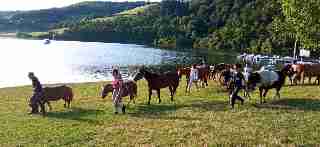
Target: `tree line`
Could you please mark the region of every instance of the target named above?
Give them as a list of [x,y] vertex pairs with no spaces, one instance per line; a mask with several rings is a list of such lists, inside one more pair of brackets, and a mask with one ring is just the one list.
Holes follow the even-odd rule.
[[166,48],[177,48],[182,47],[203,48],[220,51],[229,51],[271,54],[292,55],[293,49],[305,48],[315,52],[319,52],[320,28],[320,1],[298,0],[198,0],[164,0],[160,3],[153,3],[144,7],[142,12],[140,11],[134,14],[126,15],[119,15],[111,17],[97,18],[86,17],[78,22],[73,23],[67,22],[57,27],[69,28],[57,36],[58,38],[68,40],[115,42],[146,44],[154,45]]

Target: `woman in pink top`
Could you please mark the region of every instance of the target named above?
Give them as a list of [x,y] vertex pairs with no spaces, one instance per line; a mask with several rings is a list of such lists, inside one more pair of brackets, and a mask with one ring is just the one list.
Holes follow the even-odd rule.
[[118,114],[118,111],[121,110],[122,110],[123,113],[125,113],[125,106],[126,105],[122,104],[122,96],[121,98],[122,87],[123,81],[120,72],[119,74],[119,70],[115,69],[112,71],[113,81],[112,79],[113,90],[114,88],[113,92],[112,97],[115,108],[115,114]]

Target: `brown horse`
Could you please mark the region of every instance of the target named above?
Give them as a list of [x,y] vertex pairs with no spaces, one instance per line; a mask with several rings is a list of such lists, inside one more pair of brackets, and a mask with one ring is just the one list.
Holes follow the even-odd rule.
[[191,69],[192,68],[186,67],[184,68],[180,68],[177,70],[178,76],[179,74],[179,79],[183,78],[181,77],[184,76],[185,76],[187,81],[187,85],[189,80]]
[[149,89],[149,97],[148,104],[150,104],[152,92],[152,90],[156,90],[158,95],[159,103],[161,103],[160,94],[160,89],[164,88],[169,87],[170,92],[171,96],[171,101],[173,101],[173,97],[179,84],[179,76],[177,72],[171,72],[162,74],[158,74],[152,73],[148,71],[144,68],[141,68],[139,72],[143,77],[147,80]]
[[[123,84],[122,92],[121,93],[121,97],[131,96],[130,97],[130,102],[129,102],[130,104],[132,100],[134,104],[135,102],[135,96],[137,96],[137,85],[135,81],[131,81],[131,80],[129,81],[125,81]],[[109,91],[110,92],[112,93],[114,89],[113,88],[112,84],[106,84],[103,89],[101,94],[103,99],[104,98],[108,95]]]
[[70,108],[70,104],[73,99],[73,93],[72,88],[65,85],[61,86],[49,87],[44,87],[43,90],[43,94],[45,102],[46,103],[48,104],[50,111],[52,108],[49,101],[57,101],[61,99],[63,99],[65,102],[64,107],[66,107]]

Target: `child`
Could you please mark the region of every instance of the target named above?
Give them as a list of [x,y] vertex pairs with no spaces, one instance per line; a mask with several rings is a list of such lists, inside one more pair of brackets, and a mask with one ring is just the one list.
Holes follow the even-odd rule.
[[115,108],[115,114],[118,114],[118,112],[121,108],[122,110],[123,115],[125,112],[125,105],[122,104],[122,96],[121,98],[122,87],[123,81],[121,75],[117,69],[115,69],[112,71],[113,79],[112,83],[113,87],[114,90],[113,91],[112,97]]
[[190,72],[190,74],[188,86],[189,94],[191,90],[192,83],[196,83],[195,84],[197,88],[198,89],[199,89],[198,84],[198,79],[199,81],[198,74],[199,73],[198,69],[197,69],[195,64],[194,64],[191,69]]

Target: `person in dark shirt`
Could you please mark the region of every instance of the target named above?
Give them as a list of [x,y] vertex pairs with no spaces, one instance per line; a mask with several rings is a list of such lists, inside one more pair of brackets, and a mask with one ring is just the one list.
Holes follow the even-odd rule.
[[228,88],[228,83],[229,83],[231,76],[232,78],[230,68],[228,68],[222,72],[222,75],[224,79],[224,83],[223,83],[225,87],[226,85]]
[[244,103],[244,99],[239,96],[238,97],[238,92],[243,88],[243,84],[242,83],[244,79],[244,77],[242,73],[241,74],[240,69],[239,67],[235,65],[234,68],[235,68],[235,72],[234,72],[232,81],[233,83],[233,89],[230,96],[230,103],[233,109],[234,107],[234,103],[235,105],[236,100],[240,100],[242,105]]
[[42,86],[40,82],[36,76],[35,76],[33,72],[29,72],[28,75],[29,78],[32,82],[33,92],[33,96],[30,98],[29,105],[32,109],[30,113],[30,114],[34,114],[39,112],[38,108],[39,106],[40,105],[42,113],[45,113],[43,99],[43,91]]

